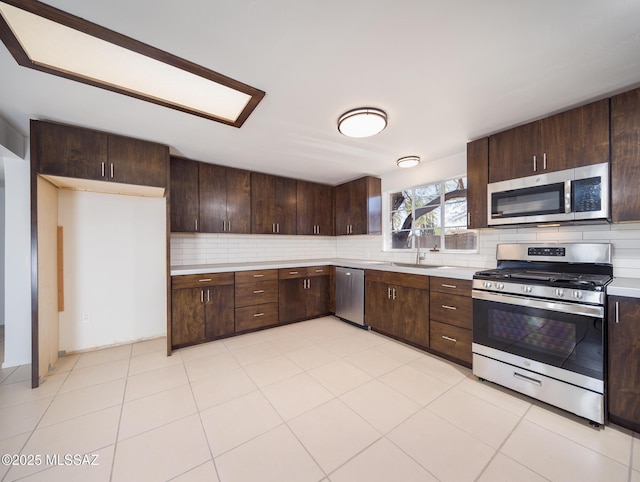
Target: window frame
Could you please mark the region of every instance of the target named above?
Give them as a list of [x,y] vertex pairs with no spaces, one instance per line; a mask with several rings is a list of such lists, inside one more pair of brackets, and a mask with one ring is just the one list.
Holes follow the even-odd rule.
[[[440,193],[440,202],[439,207],[441,208],[440,217],[440,241],[438,245],[438,252],[445,253],[470,254],[479,253],[479,238],[477,229],[466,229],[466,232],[474,233],[476,241],[474,249],[445,249],[445,239],[447,226],[445,224],[446,210],[445,208],[446,182],[462,178],[469,179],[466,173],[462,175],[453,176],[437,181],[421,183],[410,187],[397,189],[383,192],[383,198],[382,213],[386,217],[383,223],[383,251],[387,252],[408,253],[415,253],[417,250],[415,240],[415,236],[411,237],[411,248],[393,248],[391,236],[393,231],[390,221],[392,212],[391,207],[391,196],[396,193],[404,191],[411,191],[413,194],[418,189],[433,185],[439,185]],[[415,209],[412,205],[412,225],[409,231],[412,234],[415,230]],[[421,246],[420,251],[423,252],[430,250]]]

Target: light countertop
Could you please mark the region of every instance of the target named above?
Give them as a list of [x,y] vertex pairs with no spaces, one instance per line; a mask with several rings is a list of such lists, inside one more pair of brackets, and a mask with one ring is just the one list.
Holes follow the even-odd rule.
[[476,268],[445,266],[437,266],[427,265],[419,267],[402,265],[387,261],[358,260],[350,259],[310,259],[312,260],[278,261],[268,261],[244,263],[236,263],[176,266],[171,267],[171,276],[196,274],[215,273],[256,270],[328,265],[341,266],[350,268],[371,269],[450,278],[471,280],[474,273],[483,268]]
[[615,278],[606,288],[607,295],[622,296],[630,297],[635,298],[640,298],[640,279],[630,278]]

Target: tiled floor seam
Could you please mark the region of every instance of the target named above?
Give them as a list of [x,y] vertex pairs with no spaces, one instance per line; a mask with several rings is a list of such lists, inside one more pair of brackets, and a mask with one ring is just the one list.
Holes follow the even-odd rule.
[[121,403],[120,406],[120,414],[118,418],[118,425],[115,436],[114,445],[114,449],[109,478],[110,482],[113,478],[114,470],[119,446],[118,445],[118,441],[124,408],[124,403],[126,395],[128,379],[130,370],[133,348],[132,346],[129,355],[129,362],[127,366],[127,372],[125,378],[125,385],[123,390]]
[[413,461],[420,467],[421,467],[428,473],[436,480],[441,480],[427,467],[426,467],[410,454],[405,451],[402,447],[397,444],[390,438],[386,435],[384,435],[383,438],[393,445],[404,454]]
[[381,436],[376,439],[366,446],[340,465],[331,471],[326,473],[326,477],[329,481],[332,475],[334,474],[343,467],[348,464],[357,457],[377,443],[383,439],[387,439],[386,436],[381,434]]

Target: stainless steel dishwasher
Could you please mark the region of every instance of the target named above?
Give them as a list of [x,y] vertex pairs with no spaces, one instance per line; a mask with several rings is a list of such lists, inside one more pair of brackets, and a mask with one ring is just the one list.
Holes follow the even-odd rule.
[[364,270],[340,267],[336,267],[336,278],[335,295],[336,309],[335,313],[337,317],[361,326],[365,326],[364,313]]

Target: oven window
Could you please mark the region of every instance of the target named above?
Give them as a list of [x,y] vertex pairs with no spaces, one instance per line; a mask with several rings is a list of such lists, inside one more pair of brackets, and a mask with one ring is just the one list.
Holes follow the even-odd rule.
[[473,342],[542,363],[603,380],[604,361],[603,354],[603,326],[602,319],[581,315],[570,314],[485,300],[474,299],[473,332]]
[[491,198],[492,210],[492,218],[502,218],[564,213],[565,211],[564,198],[565,183],[556,183],[547,185],[502,192],[493,193]]

